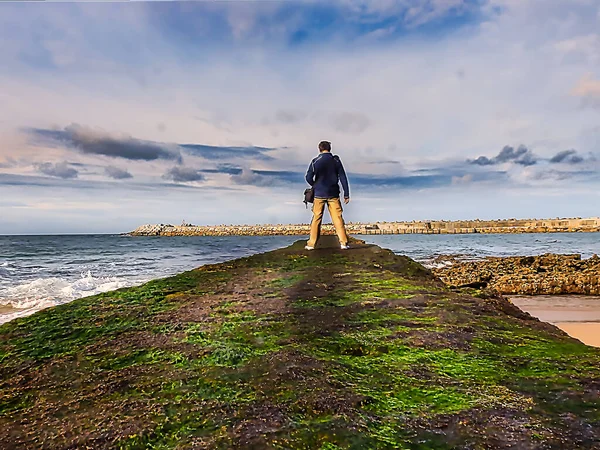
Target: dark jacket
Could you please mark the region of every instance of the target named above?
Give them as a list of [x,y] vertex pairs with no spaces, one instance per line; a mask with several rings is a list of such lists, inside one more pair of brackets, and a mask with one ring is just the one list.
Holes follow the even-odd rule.
[[340,196],[339,182],[341,182],[343,189],[345,199],[350,197],[348,181],[344,168],[341,161],[337,155],[334,155],[329,152],[323,152],[311,161],[306,174],[306,181],[314,188],[315,198],[336,198]]

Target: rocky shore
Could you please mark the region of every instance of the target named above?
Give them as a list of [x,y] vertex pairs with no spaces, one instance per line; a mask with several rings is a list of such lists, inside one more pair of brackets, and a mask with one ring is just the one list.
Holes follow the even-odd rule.
[[600,295],[600,258],[596,255],[588,259],[582,259],[579,254],[569,255],[546,254],[539,256],[517,257],[489,257],[484,260],[463,262],[450,257],[442,257],[443,261],[433,271],[448,285],[452,287],[469,287],[479,289],[489,289],[505,295],[565,295],[569,294],[588,295]]

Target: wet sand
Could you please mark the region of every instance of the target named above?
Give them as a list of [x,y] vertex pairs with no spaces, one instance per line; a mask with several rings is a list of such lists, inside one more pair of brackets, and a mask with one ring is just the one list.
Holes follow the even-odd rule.
[[521,296],[509,298],[518,307],[543,321],[549,322],[558,327],[573,337],[590,346],[600,347],[600,297],[590,296],[536,296],[532,297]]
[[14,308],[9,306],[1,305],[0,306],[0,315],[3,315],[12,313],[16,311],[18,311]]
[[6,305],[0,305],[0,325],[14,319],[14,318],[30,314],[35,311],[32,310],[14,308]]
[[568,322],[564,323],[555,323],[555,325],[560,328],[571,336],[590,346],[600,347],[600,322]]

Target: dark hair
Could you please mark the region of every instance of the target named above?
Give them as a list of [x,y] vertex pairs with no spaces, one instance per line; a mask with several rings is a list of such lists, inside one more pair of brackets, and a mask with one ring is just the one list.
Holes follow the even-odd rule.
[[319,150],[322,151],[331,151],[331,143],[328,141],[321,141],[319,144]]

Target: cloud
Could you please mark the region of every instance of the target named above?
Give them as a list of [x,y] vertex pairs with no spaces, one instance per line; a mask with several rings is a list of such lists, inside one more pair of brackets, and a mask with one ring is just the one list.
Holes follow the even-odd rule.
[[512,162],[520,165],[527,166],[535,165],[537,163],[537,159],[528,148],[521,144],[516,150],[510,146],[506,146],[500,151],[498,155],[492,158],[481,156],[474,160],[466,160],[469,164],[481,166],[489,166]]
[[200,144],[190,144],[164,143],[138,139],[124,135],[118,136],[109,134],[105,131],[94,129],[76,124],[72,124],[61,130],[56,130],[35,128],[27,129],[27,133],[34,138],[35,143],[64,147],[75,150],[83,154],[104,156],[135,161],[171,160],[181,163],[182,159],[181,151],[191,155],[213,160],[238,158],[268,160],[274,159],[265,153],[276,150],[276,148],[253,146],[215,146]]
[[584,106],[600,108],[600,80],[594,79],[591,74],[587,74],[579,81],[572,91],[572,95],[580,97]]
[[398,161],[394,160],[383,160],[379,161],[367,161],[366,164],[377,165],[395,165],[402,164]]
[[275,150],[275,148],[271,148],[252,146],[239,147],[235,146],[222,146],[222,147],[198,144],[181,144],[180,148],[190,154],[211,160],[241,158],[248,158],[266,160],[274,159],[265,153]]
[[27,131],[41,142],[70,148],[84,154],[99,155],[137,161],[172,160],[181,161],[181,155],[177,149],[170,148],[165,144],[141,140],[128,136],[113,136],[102,130],[93,129],[76,124],[72,124],[61,130],[55,130],[34,128]]
[[441,187],[451,185],[453,177],[445,174],[423,175],[406,175],[402,176],[384,175],[348,174],[351,191],[354,185],[367,188],[384,187],[392,187],[400,189],[420,189]]
[[79,172],[74,168],[69,166],[68,163],[64,162],[54,163],[47,162],[43,163],[34,164],[35,169],[39,172],[46,175],[58,178],[65,179],[73,179],[78,177]]
[[[505,172],[488,172],[480,174],[471,174],[433,173],[425,175],[418,174],[398,175],[375,175],[359,173],[347,173],[351,189],[356,186],[365,189],[387,187],[401,189],[424,189],[441,187],[477,181],[494,181],[506,176]],[[245,169],[240,173],[230,177],[234,183],[242,185],[271,186],[281,184],[304,184],[304,173],[291,171],[255,170]]]
[[472,182],[473,180],[473,175],[471,174],[465,174],[467,175],[459,176],[453,176],[451,180],[451,184],[454,185],[459,185],[468,184]]
[[354,112],[331,113],[330,120],[332,127],[337,131],[344,133],[359,134],[365,131],[370,125],[371,121],[365,114]]
[[[364,41],[366,36],[372,41],[390,39],[417,31],[424,26],[441,30],[458,28],[481,14],[487,5],[488,1],[458,0],[390,0],[349,1],[344,0],[331,2],[274,2],[270,1],[238,2],[193,2],[186,4],[177,3],[147,7],[139,15],[148,17],[153,30],[175,48],[192,44],[195,49],[209,46],[217,41],[220,46],[240,45],[287,48],[295,48],[302,45],[326,44],[332,40],[342,44],[351,44],[357,41]],[[119,31],[119,35],[127,35],[127,31]]]
[[9,157],[2,161],[0,161],[0,168],[12,168],[17,166],[18,165],[17,161],[13,158]]
[[221,164],[216,167],[217,168],[211,169],[202,169],[203,174],[204,173],[216,173],[233,175],[237,175],[242,173],[242,168],[239,167],[231,164]]
[[205,177],[202,173],[202,171],[193,168],[181,166],[175,166],[167,171],[163,176],[164,179],[168,179],[177,182],[189,182],[204,181]]
[[306,112],[283,109],[279,109],[281,110],[277,110],[274,117],[277,122],[285,124],[293,124],[304,120],[307,116]]
[[422,0],[417,2],[403,0],[399,1],[377,0],[344,0],[340,3],[346,7],[345,15],[367,22],[380,21],[389,24],[391,18],[396,18],[398,24],[410,29],[446,18],[451,17],[455,20],[476,11],[488,2],[473,2],[469,0]]
[[277,176],[271,177],[267,175],[260,175],[255,171],[248,169],[243,169],[237,174],[235,174],[230,177],[232,182],[238,185],[248,185],[262,187],[268,187],[272,186],[278,182]]
[[133,178],[133,177],[129,171],[125,169],[121,169],[117,167],[113,166],[106,166],[105,169],[105,174],[111,178],[118,180],[128,179]]
[[582,156],[578,155],[576,150],[566,150],[558,153],[549,160],[550,163],[560,163],[577,164],[581,163],[585,160]]
[[[104,192],[108,189],[122,189],[125,183],[117,183],[110,181],[95,181],[90,180],[53,178],[38,176],[20,175],[0,172],[0,186],[27,187],[32,187],[51,188],[43,192],[54,192],[53,189],[57,188],[96,190]],[[157,192],[161,193],[168,189],[179,191],[239,191],[236,188],[224,186],[209,186],[189,185],[177,183],[157,183],[127,183],[125,192]]]
[[559,181],[570,180],[587,182],[592,181],[598,181],[599,175],[597,171],[591,170],[568,171],[551,169],[549,170],[540,171],[530,174],[531,179],[544,181],[546,180]]

